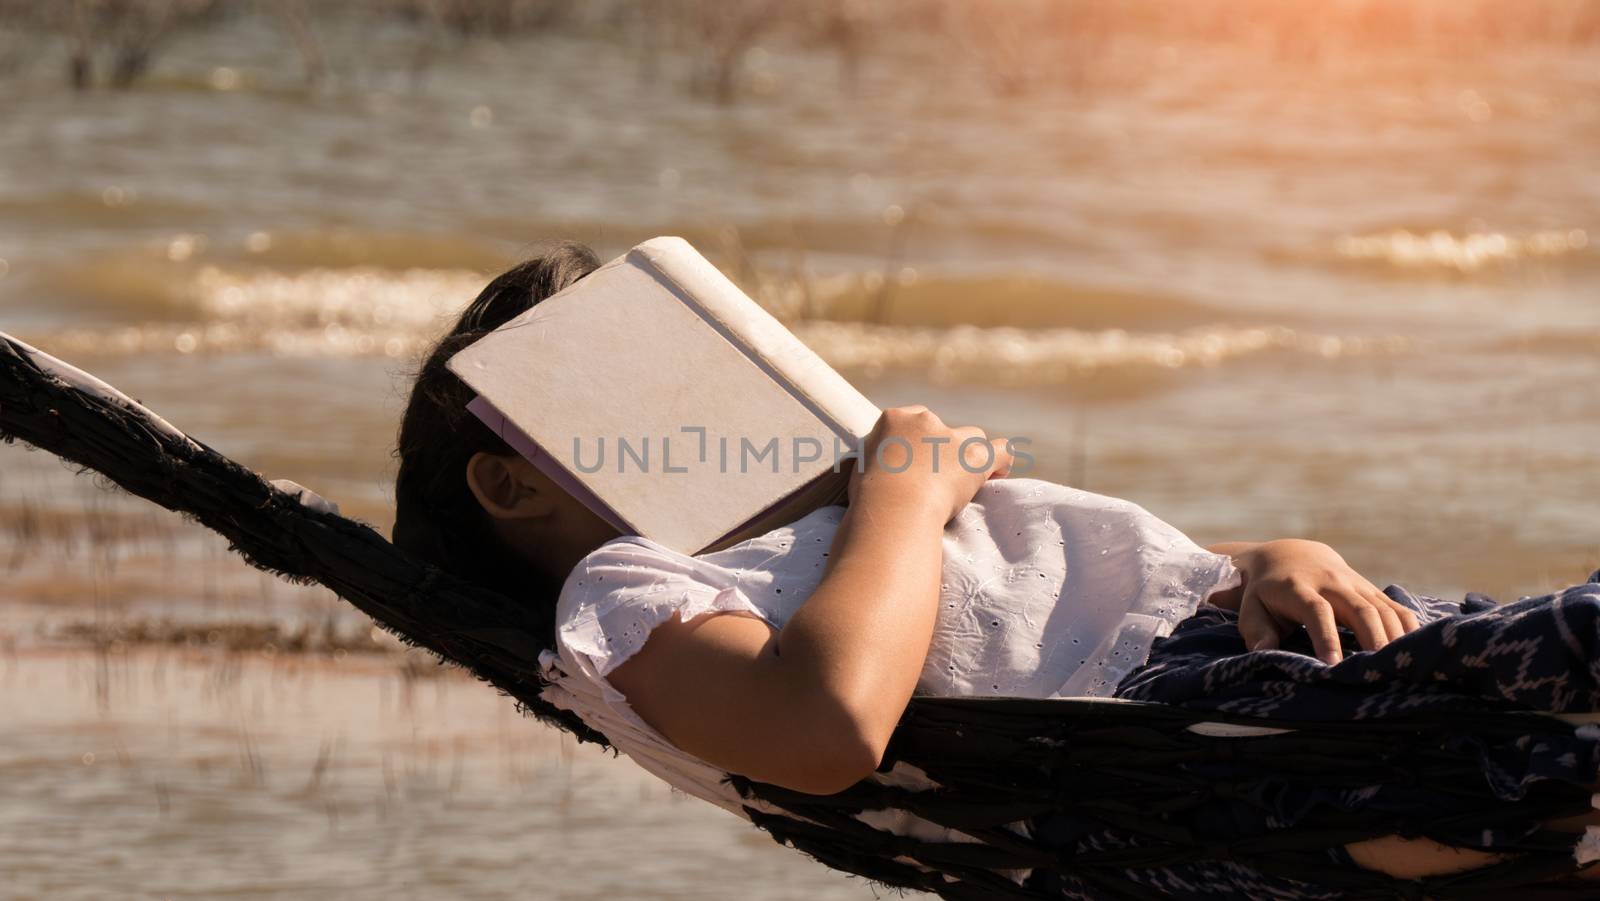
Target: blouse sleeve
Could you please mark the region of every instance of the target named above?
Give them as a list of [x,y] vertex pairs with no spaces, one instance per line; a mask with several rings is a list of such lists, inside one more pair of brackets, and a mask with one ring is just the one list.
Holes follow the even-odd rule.
[[654,628],[676,615],[686,622],[707,613],[733,613],[752,616],[772,624],[738,587],[736,574],[730,570],[672,550],[640,537],[615,539],[585,557],[568,577],[561,591],[556,613],[556,648],[568,671],[593,681],[607,702],[625,708],[625,697],[610,684],[607,675],[641,649]]

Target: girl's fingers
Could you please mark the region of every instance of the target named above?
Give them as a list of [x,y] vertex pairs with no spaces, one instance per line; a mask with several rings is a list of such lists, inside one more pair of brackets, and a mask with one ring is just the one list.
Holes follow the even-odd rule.
[[1421,626],[1420,622],[1414,611],[1402,604],[1391,599],[1386,595],[1382,595],[1396,613],[1402,624],[1404,631],[1408,633],[1418,630]]
[[1355,584],[1360,594],[1370,602],[1382,614],[1391,642],[1417,627],[1414,615],[1408,622],[1402,612],[1408,612],[1404,606],[1392,600],[1372,583],[1358,575],[1355,580]]
[[1324,590],[1342,614],[1346,625],[1356,633],[1360,647],[1366,650],[1377,650],[1387,643],[1390,639],[1387,625],[1379,609],[1353,588],[1336,587]]
[[1250,593],[1240,602],[1238,625],[1241,636],[1247,650],[1263,650],[1277,648],[1279,643],[1279,627],[1254,593]]
[[1370,582],[1363,580],[1362,585],[1367,590],[1363,592],[1379,609],[1393,615],[1398,622],[1400,636],[1420,629],[1420,621],[1415,612],[1405,605],[1390,598],[1387,594]]
[[1383,618],[1390,642],[1404,636],[1407,630],[1403,621],[1399,614],[1393,601],[1380,593],[1374,591],[1363,594]]
[[1317,592],[1299,586],[1291,588],[1287,611],[1279,610],[1291,614],[1291,618],[1305,626],[1318,658],[1331,666],[1338,663],[1344,658],[1338,635],[1336,617],[1333,606]]
[[1384,600],[1370,599],[1369,601],[1382,618],[1387,636],[1388,641],[1396,640],[1404,635],[1405,631],[1399,617],[1393,609],[1391,605]]

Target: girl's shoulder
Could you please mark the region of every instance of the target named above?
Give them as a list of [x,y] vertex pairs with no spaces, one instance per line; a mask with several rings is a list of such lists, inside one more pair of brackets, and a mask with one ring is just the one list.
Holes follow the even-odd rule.
[[634,573],[649,574],[653,572],[693,572],[703,567],[702,561],[693,556],[676,551],[650,539],[634,535],[612,538],[582,558],[569,574],[563,585],[563,595],[584,587],[601,587],[608,575],[612,580],[612,587],[623,581],[629,581]]
[[579,664],[579,669],[602,678],[640,649],[655,627],[676,615],[685,621],[708,612],[760,613],[736,589],[736,578],[726,568],[635,535],[611,540],[582,559],[566,579],[557,602],[556,635],[558,652]]
[[796,521],[718,551],[697,555],[685,554],[642,536],[623,536],[612,539],[582,558],[565,579],[558,604],[558,618],[569,609],[606,600],[617,601],[641,595],[655,595],[702,585],[719,591],[738,585],[748,587],[782,571],[824,558],[843,513],[843,507],[825,507],[814,511]]
[[564,581],[557,604],[557,626],[586,609],[604,609],[699,587],[718,589],[727,582],[722,567],[639,536],[623,536],[608,541],[581,559]]
[[640,647],[655,626],[675,615],[685,621],[710,612],[741,613],[759,618],[778,629],[820,579],[842,508],[822,508],[792,523],[716,552],[695,556],[676,551],[650,539],[632,535],[613,539],[583,558],[565,580],[557,603],[556,628],[559,649],[591,657],[596,672],[608,672]]

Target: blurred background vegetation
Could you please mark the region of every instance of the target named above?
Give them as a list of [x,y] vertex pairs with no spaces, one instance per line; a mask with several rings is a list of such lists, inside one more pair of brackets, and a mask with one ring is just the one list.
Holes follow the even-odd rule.
[[[1471,61],[1501,49],[1592,47],[1600,38],[1600,9],[1587,0],[1447,0],[1286,2],[1282,0],[1132,0],[1120,3],[1086,0],[822,0],[805,3],[746,0],[356,0],[336,4],[299,0],[5,0],[0,3],[0,71],[13,74],[52,54],[40,36],[53,36],[68,47],[64,76],[75,88],[128,88],[147,75],[165,46],[191,32],[249,16],[268,20],[281,35],[283,53],[296,55],[305,85],[359,81],[374,71],[399,68],[420,87],[429,69],[471,40],[513,40],[531,35],[583,35],[631,43],[638,48],[641,78],[654,77],[663,54],[682,54],[684,65],[674,79],[684,90],[726,103],[762,89],[743,78],[747,55],[754,47],[784,45],[818,48],[836,56],[841,88],[851,89],[862,65],[898,40],[933,37],[941,53],[961,54],[977,60],[989,88],[998,94],[1106,89],[1139,75],[1139,66],[1175,49],[1224,48],[1291,66],[1346,64],[1402,55]],[[387,28],[383,44],[328,52],[325,37]]]

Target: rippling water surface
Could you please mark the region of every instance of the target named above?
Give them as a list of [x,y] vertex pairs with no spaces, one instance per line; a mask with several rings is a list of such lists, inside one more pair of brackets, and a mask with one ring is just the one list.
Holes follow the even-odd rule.
[[[1009,98],[913,42],[870,57],[850,90],[824,55],[775,48],[750,55],[748,96],[721,108],[646,75],[629,44],[571,35],[462,47],[421,86],[356,52],[365,36],[332,28],[325,39],[358,59],[330,87],[298,89],[277,36],[246,20],[176,41],[137,90],[73,95],[38,71],[10,83],[0,130],[0,327],[94,371],[217,448],[270,475],[304,482],[386,529],[393,429],[414,355],[494,272],[553,238],[578,237],[610,255],[657,233],[685,234],[879,403],[927,402],[947,418],[1033,439],[1041,476],[1136,500],[1202,541],[1298,535],[1329,540],[1373,580],[1446,596],[1471,589],[1509,598],[1575,582],[1600,564],[1600,77],[1591,52],[1502,54],[1473,67],[1387,60],[1283,70],[1215,55],[1154,54],[1159,64],[1109,91]],[[30,678],[49,684],[51,701],[0,747],[6,784],[32,786],[0,802],[6,857],[38,893],[137,883],[164,897],[350,891],[354,885],[466,897],[465,871],[485,898],[550,881],[581,897],[631,893],[605,863],[613,848],[663,875],[658,894],[682,897],[867,897],[867,892],[707,814],[599,797],[633,777],[584,749],[562,757],[531,722],[516,741],[482,736],[510,706],[479,686],[440,682],[482,717],[448,736],[464,774],[452,792],[415,802],[389,778],[381,728],[357,728],[367,759],[322,764],[349,777],[340,794],[300,784],[342,727],[329,711],[361,709],[380,677],[328,661],[293,676],[325,689],[293,694],[262,642],[229,651],[203,640],[168,659],[129,644],[118,667],[67,653],[61,629],[88,625],[104,649],[119,623],[322,623],[359,637],[366,627],[322,592],[283,586],[243,569],[216,540],[19,447],[0,447],[0,551],[9,657],[0,684],[8,709],[33,709]],[[232,654],[269,699],[256,752],[239,724],[168,683],[150,699],[109,703],[107,685],[145,685],[155,665],[193,674],[227,666]],[[492,755],[566,774],[518,795],[495,781]],[[221,863],[255,854],[308,868],[296,879]],[[103,850],[66,868],[40,863],[81,840]],[[553,808],[558,791],[601,794],[575,807]],[[454,729],[424,710],[424,732]]]

